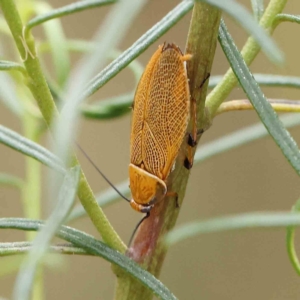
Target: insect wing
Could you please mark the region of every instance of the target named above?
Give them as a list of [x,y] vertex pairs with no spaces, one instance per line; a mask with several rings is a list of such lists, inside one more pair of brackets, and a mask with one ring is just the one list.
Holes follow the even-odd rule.
[[150,173],[164,180],[168,175],[173,165],[186,132],[188,122],[190,98],[185,66],[183,56],[179,49],[174,45],[162,46],[156,51],[148,64],[139,84],[135,97],[134,110],[131,137],[131,163],[138,166],[142,164],[144,169]]

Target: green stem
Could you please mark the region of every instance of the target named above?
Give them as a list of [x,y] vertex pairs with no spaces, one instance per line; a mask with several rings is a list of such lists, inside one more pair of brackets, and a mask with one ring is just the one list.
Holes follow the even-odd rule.
[[285,22],[290,22],[299,24],[300,22],[300,15],[281,14],[278,14],[274,20],[272,26],[274,30],[280,23]]
[[[41,166],[39,162],[31,158],[32,157],[25,156],[26,180],[22,190],[23,206],[24,210],[24,214],[26,218],[35,219],[40,219],[40,215],[41,207],[40,209],[41,183]],[[24,117],[23,121],[24,135],[28,138],[36,142],[36,128],[38,128],[38,123],[36,119],[30,115],[26,114]],[[32,240],[35,236],[35,233],[29,232],[28,231],[27,236],[28,240]]]
[[[233,69],[229,69],[224,76],[223,79],[216,87],[208,96],[206,102],[206,106],[212,119],[216,113],[218,108],[230,93],[237,83],[237,80],[232,70]],[[273,26],[273,22],[277,14],[281,13],[286,4],[287,0],[271,0],[262,17],[260,21],[260,26],[265,29],[271,33],[274,29]],[[260,51],[260,47],[253,38],[254,37],[249,37],[246,43],[241,52],[242,55],[247,65],[250,65],[259,52]]]
[[[30,157],[26,156],[25,159],[25,164],[26,176],[25,183],[22,190],[22,195],[24,214],[26,218],[33,219],[40,219],[41,213],[41,207],[40,203],[41,195],[41,166],[39,162],[35,160]],[[23,119],[24,136],[36,142],[37,138],[37,132],[39,120],[27,113],[25,113]],[[41,265],[37,271],[37,272],[33,286],[32,299],[35,300],[40,300],[44,298],[43,279],[43,269]],[[27,240],[31,241],[35,238],[36,234],[35,232],[26,232]]]
[[[298,275],[300,275],[300,263],[296,252],[295,245],[295,227],[293,226],[289,226],[288,228],[287,226],[286,240],[287,252],[291,263]],[[296,212],[299,213],[300,209],[300,200],[298,200],[292,209],[292,212]]]
[[[58,111],[56,107],[41,68],[41,66],[35,50],[35,42],[30,32],[28,32],[24,38],[23,33],[23,27],[17,8],[12,0],[7,0],[5,1],[0,1],[0,7],[14,38],[17,47],[21,56],[24,60],[24,64],[28,74],[28,85],[32,93],[35,98],[46,123],[49,128],[54,117],[58,118]],[[87,212],[94,225],[101,235],[103,239],[109,246],[122,252],[126,251],[126,247],[109,222],[104,213],[98,205],[91,189],[82,171],[78,192],[78,196],[83,206]],[[74,166],[79,164],[75,154],[72,160]]]

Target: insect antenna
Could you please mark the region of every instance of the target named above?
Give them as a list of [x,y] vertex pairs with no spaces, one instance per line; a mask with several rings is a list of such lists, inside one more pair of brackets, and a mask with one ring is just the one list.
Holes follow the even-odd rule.
[[128,248],[130,247],[132,242],[133,238],[135,235],[138,229],[143,222],[145,220],[150,216],[150,212],[147,212],[145,216],[138,222],[131,236],[129,241]]
[[113,184],[104,174],[97,166],[83,149],[76,141],[75,143],[76,145],[80,150],[86,158],[93,166],[107,183],[114,189],[119,196],[128,202],[130,202],[130,200],[123,195]]

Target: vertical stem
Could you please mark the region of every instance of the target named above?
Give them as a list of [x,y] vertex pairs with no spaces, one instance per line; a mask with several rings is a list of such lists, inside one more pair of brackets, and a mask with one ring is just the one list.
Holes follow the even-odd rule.
[[[41,181],[41,164],[37,161],[31,158],[32,157],[25,156],[25,162],[26,178],[24,187],[22,193],[24,212],[25,217],[31,219],[40,219],[41,215],[40,214]],[[25,114],[23,121],[24,135],[31,140],[36,142],[36,130],[38,127],[38,120],[31,115]],[[37,235],[33,232],[26,232],[27,240],[31,240]]]
[[[40,204],[41,196],[41,164],[37,161],[31,158],[26,156],[25,159],[25,164],[26,176],[24,186],[22,190],[22,194],[24,214],[25,218],[34,219],[41,219],[41,202]],[[24,135],[28,138],[36,142],[37,142],[37,133],[39,120],[27,113],[24,114],[23,121]],[[43,270],[42,266],[40,266],[37,273],[33,287],[32,300],[41,300],[44,298],[43,287]],[[26,232],[27,240],[33,240],[36,234],[35,232]]]
[[[195,3],[187,42],[187,53],[194,55],[188,65],[188,75],[190,82],[190,91],[191,95],[197,102],[197,120],[200,125],[207,125],[206,116],[204,110],[207,83],[200,89],[201,84],[208,73],[210,73],[215,51],[218,31],[221,14],[219,10],[209,5],[201,3]],[[165,198],[154,206],[151,212],[150,217],[143,222],[138,231],[130,249],[126,254],[141,265],[148,271],[156,276],[159,275],[167,250],[164,244],[164,235],[173,228],[178,217],[179,209],[175,207],[174,199],[170,198]],[[147,300],[152,298],[152,293],[139,283],[122,272],[118,272],[118,285],[116,291],[115,299],[119,300],[128,299],[132,300],[139,299]],[[168,181],[168,190],[177,192],[178,196],[179,204],[182,202],[187,184],[189,173],[183,166],[185,155],[187,148],[187,143],[183,143],[181,151],[176,162],[176,166]]]

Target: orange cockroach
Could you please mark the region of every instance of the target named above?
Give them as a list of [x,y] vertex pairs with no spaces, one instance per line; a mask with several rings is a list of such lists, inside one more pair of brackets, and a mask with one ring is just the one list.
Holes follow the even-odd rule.
[[[147,214],[138,224],[134,233],[144,219],[148,217],[151,210],[157,201],[161,200],[165,196],[173,196],[178,194],[176,192],[168,191],[166,182],[178,155],[180,147],[187,133],[187,127],[191,111],[194,120],[192,134],[188,134],[187,143],[192,147],[196,146],[197,131],[196,122],[196,103],[191,99],[189,89],[186,67],[186,61],[192,58],[190,54],[183,55],[180,49],[175,44],[165,44],[159,46],[159,47],[150,60],[140,80],[135,94],[133,106],[133,113],[131,133],[129,174],[132,199],[130,200],[124,197],[111,183],[92,161],[87,157],[94,166],[104,178],[116,191],[120,196],[130,203],[131,207],[140,212]],[[189,169],[192,167],[192,157],[187,157],[184,163],[185,167]]]
[[[138,85],[134,99],[130,146],[130,156],[129,175],[132,198],[130,202],[131,207],[140,212],[148,214],[157,201],[161,199],[165,196],[177,194],[176,193],[167,191],[166,181],[171,171],[186,133],[190,114],[190,95],[186,69],[186,61],[190,59],[191,55],[183,55],[180,49],[173,44],[167,44],[165,43],[158,48],[147,65]],[[195,146],[196,142],[196,136],[194,140],[190,134],[189,142],[191,146]],[[191,167],[191,163],[187,163],[187,167]]]

